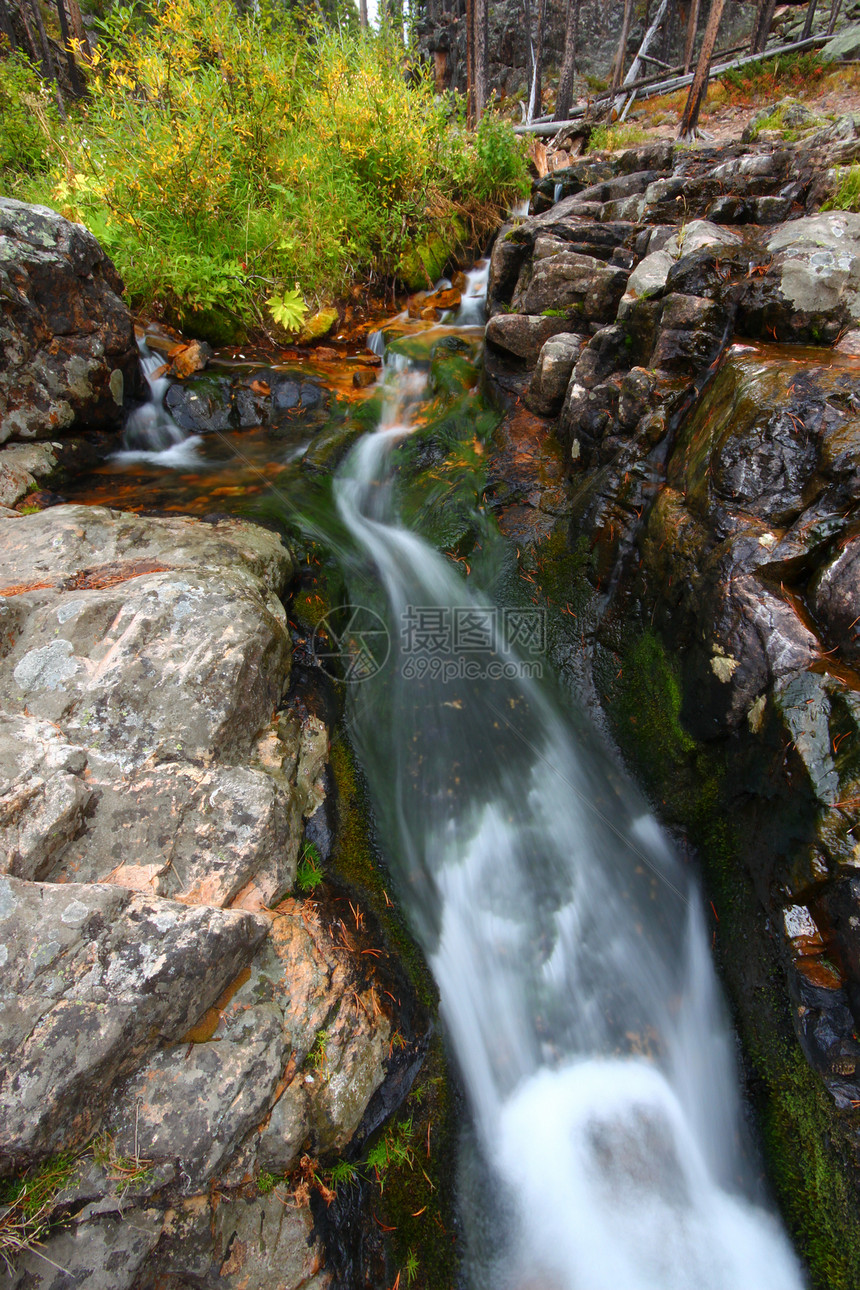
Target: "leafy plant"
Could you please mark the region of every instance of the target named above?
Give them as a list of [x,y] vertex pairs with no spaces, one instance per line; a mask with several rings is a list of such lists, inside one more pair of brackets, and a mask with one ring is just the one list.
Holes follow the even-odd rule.
[[300,889],[304,892],[313,892],[324,880],[321,857],[316,846],[311,843],[305,843],[298,863],[297,874],[297,882]]
[[21,53],[17,51],[0,58],[0,180],[4,189],[16,195],[26,191],[26,181],[49,170],[52,160],[50,141],[52,132],[58,132],[60,124],[56,106],[49,88],[41,79],[38,73]]
[[358,277],[395,275],[405,252],[433,233],[444,247],[459,242],[450,232],[455,223],[479,240],[527,183],[523,143],[492,113],[474,134],[450,118],[447,102],[437,98],[431,74],[415,67],[403,76],[404,50],[388,24],[379,34],[328,25],[322,16],[271,4],[236,7],[228,0],[142,1],[114,8],[105,19],[88,75],[88,96],[61,126],[47,114],[51,170],[32,185],[32,195],[87,225],[103,243],[121,272],[133,302],[216,341],[273,320],[291,332],[298,330],[306,312],[335,297]]
[[295,289],[287,290],[280,295],[272,295],[266,302],[274,321],[287,331],[295,333],[299,332],[308,313],[308,307],[305,303],[297,285]]
[[307,1064],[319,1073],[324,1070],[327,1058],[326,1054],[330,1036],[330,1032],[326,1029],[320,1029],[317,1033],[314,1043],[307,1057]]

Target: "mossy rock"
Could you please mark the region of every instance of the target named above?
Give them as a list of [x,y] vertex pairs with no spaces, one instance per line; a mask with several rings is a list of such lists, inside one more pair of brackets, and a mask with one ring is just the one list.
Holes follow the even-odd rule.
[[328,335],[338,323],[339,313],[335,307],[325,307],[318,311],[306,320],[297,339],[298,344],[305,345],[321,339]]
[[455,217],[449,221],[444,234],[437,229],[410,244],[403,253],[397,268],[397,276],[411,292],[432,287],[443,274],[446,266],[466,244],[467,237],[465,225],[459,218]]
[[216,308],[196,309],[190,307],[182,310],[177,321],[180,329],[183,333],[206,341],[215,346],[243,344],[248,341],[248,332],[241,320],[231,313]]

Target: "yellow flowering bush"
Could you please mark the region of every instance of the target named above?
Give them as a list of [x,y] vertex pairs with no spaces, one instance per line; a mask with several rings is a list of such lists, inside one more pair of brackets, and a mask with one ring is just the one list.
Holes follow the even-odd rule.
[[508,127],[491,117],[477,136],[450,121],[428,78],[407,65],[405,50],[390,36],[339,30],[264,7],[260,14],[238,15],[230,0],[173,0],[167,5],[115,7],[89,71],[89,96],[56,138],[50,187],[42,182],[32,194],[89,225],[114,258],[135,302],[158,305],[170,320],[222,338],[239,327],[272,322],[265,302],[298,289],[309,307],[337,296],[352,280],[393,275],[406,247],[454,220],[480,234],[525,186],[523,150]]

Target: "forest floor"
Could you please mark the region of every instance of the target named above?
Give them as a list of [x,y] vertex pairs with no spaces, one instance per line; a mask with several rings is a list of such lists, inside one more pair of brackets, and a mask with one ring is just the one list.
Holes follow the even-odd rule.
[[[709,87],[700,118],[702,143],[722,144],[738,138],[754,116],[764,108],[774,109],[782,99],[799,100],[819,116],[836,118],[847,113],[860,113],[860,64],[839,64],[821,76],[797,83],[758,82],[751,78],[741,87],[717,79]],[[675,138],[687,93],[685,89],[672,94],[645,100],[632,109],[629,117],[631,128],[648,138]]]

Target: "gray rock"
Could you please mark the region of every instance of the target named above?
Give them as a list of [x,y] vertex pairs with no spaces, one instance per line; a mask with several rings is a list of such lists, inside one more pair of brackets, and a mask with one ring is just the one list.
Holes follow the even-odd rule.
[[76,1219],[67,1229],[55,1232],[35,1250],[29,1251],[17,1261],[14,1273],[0,1279],[5,1290],[66,1290],[72,1286],[86,1286],[90,1290],[130,1290],[137,1282],[137,1274],[159,1241],[164,1223],[164,1213],[156,1209],[134,1208],[124,1214],[114,1213],[83,1221]]
[[26,497],[27,493],[38,487],[38,481],[47,478],[57,466],[55,445],[48,443],[8,445],[0,451],[0,506],[11,508]]
[[6,1168],[82,1142],[98,1127],[107,1090],[161,1040],[178,1040],[239,972],[269,929],[266,919],[248,913],[193,907],[134,895],[127,890],[103,885],[37,884],[0,877],[0,956],[4,957],[0,1018],[7,1061],[0,1088],[0,1167]]
[[526,398],[527,405],[540,415],[551,416],[559,411],[575,364],[583,345],[585,338],[579,335],[563,332],[546,341],[542,347]]
[[739,304],[738,329],[741,335],[775,337],[781,340],[833,342],[844,326],[860,319],[860,215],[850,212],[830,212],[790,222],[777,228],[767,241],[767,249],[773,257],[766,275],[747,281]]
[[89,232],[49,209],[0,196],[0,294],[4,301],[0,330],[0,344],[5,358],[0,375],[0,443],[11,439],[52,439],[85,421],[88,426],[119,426],[125,394],[135,392],[139,382],[138,357],[130,311],[121,299],[122,285],[112,264]]
[[525,267],[521,272],[512,302],[513,308],[527,315],[537,315],[548,309],[572,310],[586,322],[613,322],[629,276],[624,269],[607,265],[593,257],[564,250],[560,241],[557,250]]
[[521,359],[529,366],[534,365],[545,342],[557,334],[570,332],[570,319],[565,317],[517,314],[497,314],[487,323],[486,338],[489,344]]
[[179,427],[199,435],[215,431],[226,432],[233,428],[232,392],[230,380],[209,374],[186,381],[177,381],[170,385],[164,399],[165,406]]
[[281,1014],[274,1004],[262,1004],[243,1011],[213,1041],[169,1046],[154,1054],[115,1093],[106,1126],[122,1156],[134,1158],[135,1144],[141,1157],[156,1162],[177,1161],[180,1183],[185,1192],[201,1192],[227,1162],[247,1133],[261,1122],[273,1097],[285,1062]]
[[833,35],[820,52],[820,57],[825,61],[852,61],[860,57],[860,23],[854,23]]
[[0,519],[0,552],[27,590],[1,600],[5,637],[0,669],[0,703],[8,711],[35,715],[59,723],[68,734],[129,770],[157,752],[164,761],[247,751],[280,699],[289,668],[290,646],[284,610],[277,596],[292,560],[277,538],[249,525],[229,523],[212,527],[185,521],[149,521],[96,508],[59,507],[12,523]]
[[812,589],[812,603],[817,618],[830,645],[838,648],[840,655],[855,666],[860,660],[860,542],[854,537],[839,552],[815,577]]

